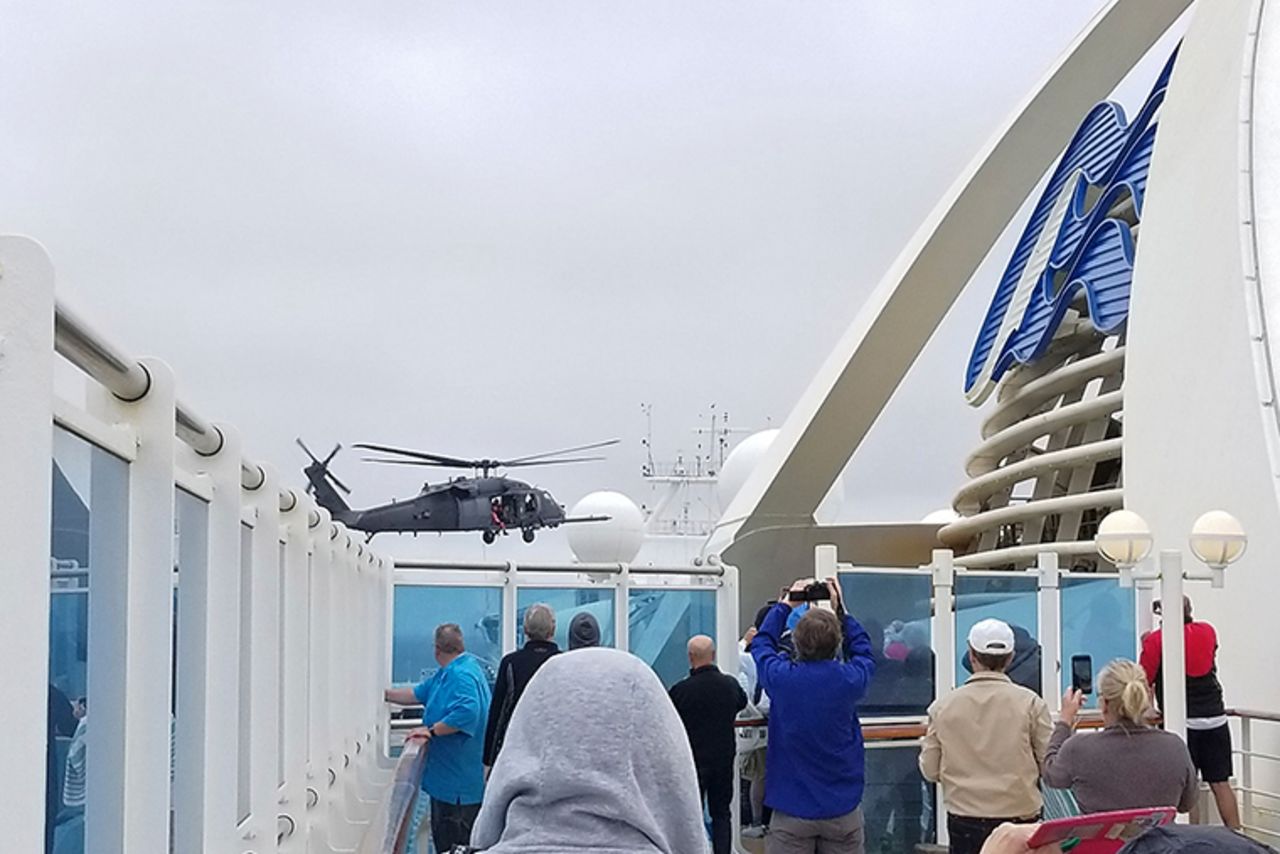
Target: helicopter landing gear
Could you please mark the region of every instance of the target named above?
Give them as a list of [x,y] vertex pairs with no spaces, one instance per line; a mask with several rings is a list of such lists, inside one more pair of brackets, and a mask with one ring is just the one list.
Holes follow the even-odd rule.
[[495,532],[491,530],[486,530],[481,533],[483,541],[486,545],[490,545],[495,542],[496,536]]
[[532,543],[535,538],[535,531],[531,528],[525,528],[522,532],[522,538],[525,543]]

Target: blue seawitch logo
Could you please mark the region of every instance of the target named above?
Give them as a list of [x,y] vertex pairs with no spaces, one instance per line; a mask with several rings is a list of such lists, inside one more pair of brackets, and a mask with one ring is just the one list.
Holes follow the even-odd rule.
[[1157,117],[1176,57],[1176,50],[1164,67],[1136,118],[1128,123],[1122,106],[1107,100],[1091,110],[1073,136],[1032,213],[999,284],[976,341],[965,377],[966,399],[975,407],[983,402],[1011,367],[1032,362],[1044,354],[1072,301],[1084,290],[1090,321],[1105,334],[1119,329],[1127,319],[1135,249],[1132,230],[1141,220],[1147,177],[1157,129]]

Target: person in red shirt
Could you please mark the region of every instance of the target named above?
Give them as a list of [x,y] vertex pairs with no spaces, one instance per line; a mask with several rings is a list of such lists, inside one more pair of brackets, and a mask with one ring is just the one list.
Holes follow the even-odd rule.
[[[1229,781],[1233,773],[1231,737],[1223,697],[1223,691],[1216,672],[1217,635],[1213,625],[1193,620],[1191,599],[1183,597],[1186,681],[1187,745],[1195,768],[1211,789],[1224,824],[1238,830],[1241,825],[1237,803]],[[1162,651],[1162,629],[1156,629],[1143,639],[1140,662],[1161,703],[1163,696]],[[1153,606],[1156,613],[1161,614],[1161,604],[1158,600]]]

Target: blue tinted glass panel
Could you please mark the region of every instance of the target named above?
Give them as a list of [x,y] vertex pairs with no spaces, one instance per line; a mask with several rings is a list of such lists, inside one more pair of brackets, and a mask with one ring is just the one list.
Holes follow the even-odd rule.
[[669,688],[689,673],[687,645],[690,638],[700,634],[716,638],[716,608],[714,591],[682,590],[633,590],[629,593],[629,644],[631,652],[652,666],[664,685]]
[[496,587],[466,587],[399,585],[395,588],[393,622],[392,681],[398,684],[419,682],[433,674],[438,668],[434,655],[434,631],[442,623],[457,623],[461,628],[466,649],[481,661],[492,684],[502,653],[501,631],[502,609],[502,590]]
[[[111,679],[112,653],[94,638],[111,637],[122,615],[106,605],[111,597],[91,598],[94,578],[106,586],[123,578],[127,563],[128,464],[61,429],[53,430],[51,540],[51,576],[49,677],[51,686],[48,725],[52,757],[52,784],[46,791],[46,813],[61,817],[54,839],[57,850],[77,854],[85,852],[84,808],[95,795],[87,786],[87,769],[94,758],[89,754],[86,710],[98,701],[100,683]],[[122,709],[107,709],[94,718],[106,727],[121,719]],[[95,781],[119,775],[119,768],[95,769]]]
[[937,787],[924,781],[918,769],[918,748],[914,743],[901,746],[880,746],[866,750],[864,798],[862,804],[864,812],[864,829],[867,854],[896,854],[915,851],[918,843],[933,843],[936,839],[934,799]]
[[859,573],[841,573],[839,580],[848,611],[868,630],[877,660],[876,674],[860,707],[863,717],[901,715],[923,715],[934,696],[934,655],[932,649],[932,579],[927,575]]
[[1007,672],[1013,681],[1041,694],[1041,653],[1038,622],[1038,580],[1034,577],[1009,573],[1009,577],[957,575],[954,589],[956,614],[956,683],[961,684],[971,676],[967,656],[967,640],[969,632],[976,623],[985,619],[998,619],[1008,623],[1013,630],[1015,639],[1015,654]]
[[532,605],[540,603],[549,605],[556,614],[556,628],[555,641],[563,651],[568,649],[568,631],[573,618],[580,614],[589,614],[595,618],[600,628],[602,646],[616,647],[615,614],[615,591],[611,589],[587,588],[530,588],[519,588],[517,595],[516,634],[518,646],[523,646],[526,640],[523,628],[524,612]]
[[[1064,687],[1071,683],[1071,656],[1082,654],[1091,656],[1095,687],[1098,675],[1108,662],[1118,658],[1136,660],[1136,623],[1134,589],[1120,587],[1115,576],[1092,578],[1064,578],[1061,589],[1061,627],[1062,677]],[[1088,696],[1087,707],[1097,707],[1096,691]]]

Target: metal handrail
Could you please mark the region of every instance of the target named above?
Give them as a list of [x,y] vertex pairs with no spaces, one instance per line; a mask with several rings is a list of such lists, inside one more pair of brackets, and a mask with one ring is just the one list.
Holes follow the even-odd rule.
[[[152,382],[150,374],[142,363],[111,342],[66,304],[59,300],[55,313],[55,351],[124,402],[137,402],[149,393]],[[226,441],[220,430],[180,400],[175,406],[175,435],[201,456],[213,456],[220,452]],[[241,460],[241,481],[244,489],[251,491],[261,488],[267,478],[261,464],[248,460]],[[297,495],[292,490],[280,489],[280,510],[287,512],[297,505]]]
[[677,575],[723,577],[725,573],[723,566],[717,565],[672,567],[650,566],[633,566],[617,563],[535,564],[517,564],[509,562],[487,562],[402,559],[395,561],[395,569],[426,570],[450,570],[484,572],[507,572],[514,570],[530,573],[620,574],[625,571],[632,575]]
[[1269,712],[1238,708],[1229,708],[1226,713],[1229,716],[1269,721],[1276,723],[1280,723],[1280,713],[1274,712]]

